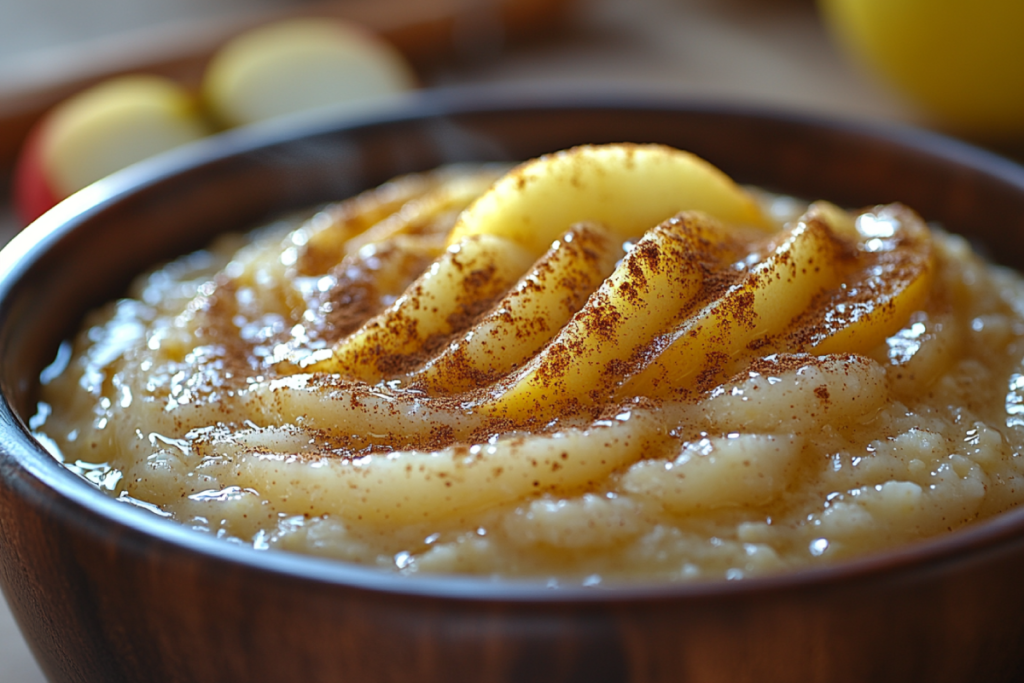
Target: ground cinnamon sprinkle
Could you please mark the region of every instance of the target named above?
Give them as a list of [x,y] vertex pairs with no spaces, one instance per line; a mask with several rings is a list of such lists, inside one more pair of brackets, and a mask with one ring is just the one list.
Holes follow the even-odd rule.
[[[1020,284],[974,269],[955,242],[929,234],[918,216],[896,204],[842,217],[821,204],[770,227],[725,223],[698,212],[682,212],[629,237],[593,220],[567,225],[544,255],[533,233],[518,244],[515,230],[479,233],[503,247],[445,241],[461,209],[439,177],[403,179],[325,210],[287,235],[251,238],[253,244],[223,257],[211,276],[185,275],[142,303],[119,339],[130,350],[107,365],[98,364],[106,335],[91,330],[71,371],[48,388],[47,400],[86,406],[87,421],[51,438],[73,456],[107,457],[122,478],[111,491],[150,501],[197,528],[270,546],[318,552],[407,572],[436,571],[532,576],[619,577],[640,573],[684,579],[775,571],[931,533],[924,510],[946,486],[959,507],[941,510],[959,525],[1003,508],[1024,480],[1006,451],[1024,448],[996,404],[1024,405],[1024,373],[1010,356],[1022,349],[1020,313],[1000,297]],[[514,192],[529,193],[542,179],[521,168],[510,176]],[[563,179],[576,191],[591,181],[579,167]],[[639,167],[646,146],[627,146],[626,163]],[[853,533],[870,516],[885,521],[860,537]],[[980,386],[1003,387],[1001,396],[980,398]],[[430,282],[459,283],[438,296]],[[113,450],[110,429],[128,436]],[[121,408],[135,404],[147,423]],[[976,352],[980,338],[997,352]]]
[[[805,229],[825,233],[820,251],[799,265],[788,251],[779,251],[782,236],[758,234],[740,236],[710,225],[701,217],[685,214],[668,219],[659,229],[668,230],[668,239],[679,240],[676,230],[690,236],[690,248],[673,257],[649,240],[632,246],[627,264],[630,276],[617,288],[624,300],[636,305],[650,286],[646,274],[701,272],[700,286],[691,305],[684,307],[672,322],[676,326],[698,311],[710,311],[709,323],[717,330],[704,340],[703,362],[689,386],[675,387],[674,395],[694,398],[710,390],[745,361],[723,350],[736,327],[755,331],[760,323],[755,307],[757,291],[784,276],[787,280],[810,271],[828,267],[850,274],[842,290],[824,290],[787,330],[789,346],[780,347],[781,336],[770,334],[755,337],[740,350],[754,363],[761,352],[802,351],[825,331],[853,322],[852,314],[836,316],[836,301],[843,301],[842,311],[854,311],[859,303],[877,299],[877,287],[866,277],[857,281],[857,274],[880,259],[858,256],[853,244],[834,235],[822,220],[812,216]],[[358,362],[372,365],[385,377],[399,377],[432,360],[443,347],[454,346],[441,366],[459,386],[478,386],[477,390],[457,393],[461,405],[473,405],[509,390],[522,375],[521,366],[511,368],[512,374],[505,378],[470,367],[456,342],[499,302],[489,285],[494,270],[483,269],[467,275],[456,312],[447,318],[450,334],[429,336],[412,354],[375,353],[370,346]],[[549,390],[538,395],[534,413],[514,423],[533,428],[556,417],[567,418],[600,412],[622,380],[638,373],[658,357],[668,338],[661,332],[626,358],[614,358],[599,372],[600,382],[580,396],[560,398],[563,379],[583,351],[581,342],[555,338],[540,350],[545,363],[532,369],[538,383]],[[591,338],[613,340],[622,316],[603,292],[592,292],[588,300],[574,282],[561,282],[567,293],[564,303],[576,306],[575,321]],[[539,267],[535,279],[509,297],[525,297],[549,286],[550,271]],[[504,318],[513,324],[517,338],[529,338],[538,332],[534,319],[513,319],[506,313]],[[389,323],[397,328],[410,327],[400,335],[416,337],[415,325],[398,314]],[[755,266],[770,257],[776,260],[775,268],[759,275]],[[444,438],[420,445],[443,448]],[[496,433],[492,427],[482,427],[483,432]],[[497,420],[509,421],[499,410]]]

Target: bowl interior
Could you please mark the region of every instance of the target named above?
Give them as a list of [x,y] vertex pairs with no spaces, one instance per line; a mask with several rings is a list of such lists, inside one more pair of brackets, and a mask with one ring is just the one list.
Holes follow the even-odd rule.
[[622,141],[664,143],[699,154],[739,181],[809,199],[825,198],[850,208],[900,200],[949,230],[968,235],[1006,265],[1024,265],[1024,168],[951,140],[911,130],[879,129],[771,113],[670,102],[524,102],[522,98],[488,98],[483,106],[474,97],[449,96],[423,99],[402,112],[361,125],[311,125],[304,129],[226,135],[121,174],[45,216],[20,237],[0,256],[0,382],[5,400],[5,441],[19,444],[12,457],[35,458],[31,470],[43,478],[67,476],[31,439],[24,426],[34,411],[39,372],[53,359],[59,344],[77,329],[85,311],[121,293],[133,275],[154,263],[205,245],[216,233],[244,229],[277,214],[350,195],[396,175],[458,161],[521,160],[577,144]]

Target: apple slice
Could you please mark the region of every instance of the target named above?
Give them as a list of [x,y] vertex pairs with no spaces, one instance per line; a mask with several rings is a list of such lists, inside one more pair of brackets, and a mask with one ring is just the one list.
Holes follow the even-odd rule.
[[702,213],[686,211],[650,229],[631,249],[586,303],[554,337],[553,341],[514,374],[512,380],[481,405],[481,410],[490,415],[520,421],[539,419],[543,421],[568,406],[590,405],[601,401],[650,345],[681,316],[691,311],[699,296],[707,274],[736,258],[738,244],[723,225]]
[[607,230],[598,224],[577,224],[550,248],[497,304],[462,336],[455,339],[435,357],[409,376],[410,382],[423,384],[436,394],[450,394],[489,384],[518,367],[532,356],[565,325],[591,294],[610,275],[622,253],[621,245],[612,239]]
[[392,46],[361,28],[340,20],[323,18],[302,18],[268,24],[240,35],[221,48],[208,65],[204,78],[203,89],[209,108],[222,124],[232,127],[332,105],[356,105],[408,90],[415,86],[415,77],[404,57]]
[[645,396],[664,397],[712,388],[725,372],[731,371],[735,360],[760,351],[763,340],[784,332],[791,320],[810,307],[818,296],[841,283],[845,268],[847,246],[825,221],[814,214],[809,214],[796,225],[778,234],[768,253],[748,270],[742,278],[678,326],[667,339],[662,351],[642,370],[627,380],[619,390],[620,397]]
[[62,199],[107,175],[131,164],[207,135],[208,129],[188,91],[172,81],[161,77],[140,75],[111,79],[71,97],[47,113],[30,134],[24,146],[16,168],[14,198],[20,218],[27,224]]
[[693,154],[660,144],[621,144],[585,145],[543,156],[516,167],[464,211],[449,236],[449,245],[475,234],[492,234],[506,237],[523,245],[539,256],[574,223],[589,221],[601,223],[624,240],[639,239],[652,227],[682,211],[701,211],[724,223],[774,229],[752,196],[716,167]]
[[335,373],[372,384],[394,375],[395,369],[408,364],[434,339],[439,339],[459,331],[458,321],[508,291],[535,261],[527,251],[510,240],[492,235],[480,235],[453,245],[391,305],[334,346],[327,357],[311,356],[313,363],[299,363],[295,370]]

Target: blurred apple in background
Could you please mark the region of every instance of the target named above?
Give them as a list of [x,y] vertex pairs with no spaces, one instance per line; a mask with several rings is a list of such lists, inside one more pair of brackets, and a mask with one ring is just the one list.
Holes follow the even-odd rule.
[[23,148],[15,171],[14,200],[20,217],[26,224],[38,217],[57,202],[89,184],[128,165],[202,137],[208,133],[208,127],[194,99],[186,89],[170,80],[154,76],[129,76],[108,81],[82,92],[54,108],[35,126]]
[[226,44],[211,61],[204,76],[203,92],[212,114],[226,126],[247,124],[331,105],[358,105],[408,90],[415,86],[415,76],[405,59],[394,47],[355,25],[332,19],[306,18],[280,22],[259,28],[242,35]]
[[116,170],[209,134],[215,128],[243,125],[327,106],[358,108],[416,86],[413,69],[394,47],[354,24],[334,19],[305,18],[272,23],[239,35],[219,49],[206,67],[200,97],[170,79],[150,75],[128,76],[109,80],[77,94],[49,111],[31,131],[19,154],[14,181],[14,205],[25,225],[66,197]]
[[885,78],[921,107],[934,123],[953,132],[988,141],[1014,141],[1024,138],[1024,0],[819,0],[824,19],[838,40],[854,57]]

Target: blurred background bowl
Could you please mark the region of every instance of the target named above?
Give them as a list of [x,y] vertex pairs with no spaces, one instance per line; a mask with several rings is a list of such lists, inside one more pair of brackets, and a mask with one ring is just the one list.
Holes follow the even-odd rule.
[[1024,587],[1024,508],[918,546],[827,568],[743,581],[582,589],[464,577],[403,577],[343,563],[234,546],[110,499],[54,461],[29,435],[39,374],[89,309],[121,293],[133,275],[158,261],[203,246],[218,232],[243,229],[282,212],[350,195],[399,174],[462,160],[518,160],[580,143],[659,142],[694,151],[742,182],[853,207],[900,200],[953,231],[967,234],[1005,264],[1024,265],[1024,168],[956,141],[909,129],[877,128],[785,114],[678,101],[594,96],[548,97],[508,91],[447,91],[418,96],[402,109],[358,124],[311,119],[300,125],[266,126],[214,137],[120,173],[75,195],[21,233],[0,255],[0,581],[12,610],[45,674],[53,681],[696,681],[1017,681],[1024,673]]

